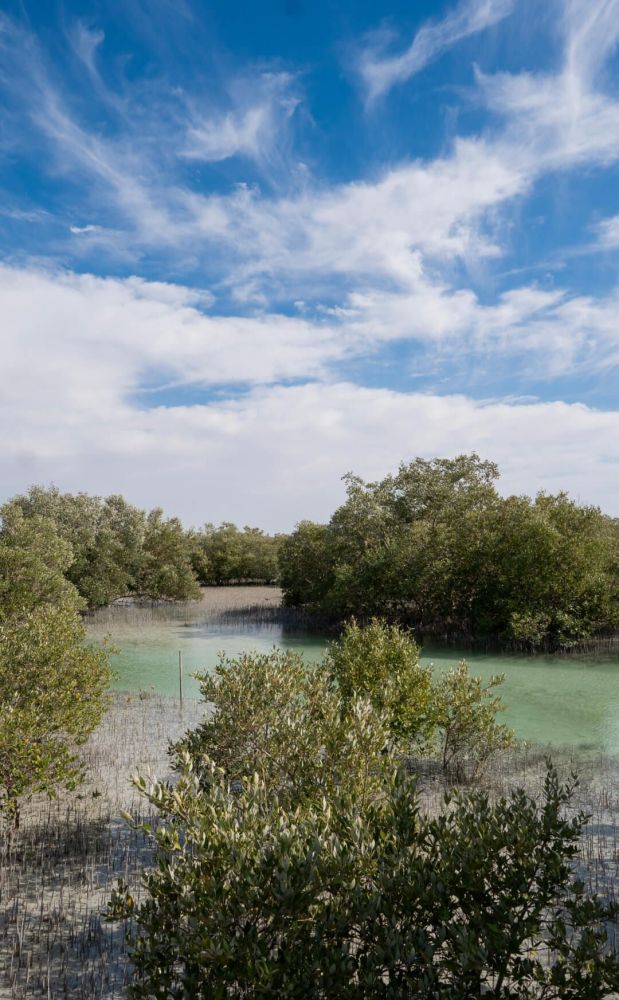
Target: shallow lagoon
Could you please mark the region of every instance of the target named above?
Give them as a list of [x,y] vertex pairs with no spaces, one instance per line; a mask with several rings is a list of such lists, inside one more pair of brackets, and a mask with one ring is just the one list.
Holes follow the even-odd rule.
[[[204,602],[182,606],[153,607],[115,606],[96,613],[89,622],[89,635],[97,642],[108,634],[120,652],[112,662],[117,673],[114,688],[130,691],[150,690],[165,695],[178,696],[178,652],[182,651],[185,698],[199,697],[198,682],[191,675],[196,671],[212,670],[222,650],[230,657],[247,650],[267,651],[275,645],[301,652],[311,661],[320,659],[327,640],[312,634],[287,630],[281,625],[251,622],[251,616],[239,616],[237,621],[222,623],[214,612],[207,594]],[[557,657],[529,657],[472,653],[455,648],[425,648],[423,661],[434,663],[437,670],[447,669],[464,657],[483,678],[502,672],[506,677],[502,692],[507,708],[503,720],[515,730],[519,738],[536,743],[619,752],[619,659],[592,659]],[[277,601],[278,592],[274,589],[231,588],[237,608],[260,597],[260,603]],[[225,596],[219,591],[217,604]]]

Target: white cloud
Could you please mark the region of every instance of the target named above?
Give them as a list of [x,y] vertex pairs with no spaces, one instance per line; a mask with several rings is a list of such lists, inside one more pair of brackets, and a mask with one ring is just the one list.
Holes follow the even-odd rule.
[[[0,421],[12,431],[0,440],[4,495],[9,495],[36,481],[56,481],[62,488],[100,492],[122,491],[139,504],[162,503],[189,521],[229,518],[284,529],[301,517],[326,517],[341,496],[340,474],[351,468],[368,478],[384,474],[402,459],[476,450],[501,462],[506,490],[568,489],[583,500],[599,502],[617,514],[616,484],[619,455],[619,415],[561,403],[476,402],[463,396],[397,392],[329,381],[329,368],[348,351],[371,351],[383,332],[360,327],[394,309],[393,322],[405,336],[406,308],[396,295],[392,303],[359,302],[343,320],[269,315],[250,317],[208,315],[209,294],[168,284],[2,268],[0,272],[0,311],[3,317],[3,350],[0,365]],[[531,288],[505,295],[496,309],[482,307],[469,296],[445,301],[443,317],[433,333],[453,352],[464,349],[527,352],[542,365],[576,350],[588,350],[595,335],[617,344],[615,301],[570,300]],[[247,394],[199,405],[151,406],[157,397],[142,391],[146,384],[221,386],[244,379],[252,386]],[[306,380],[310,374],[322,381],[286,386],[272,384],[277,379]],[[430,300],[426,306],[428,327],[435,307]],[[450,309],[457,329],[454,335],[447,320]],[[423,316],[417,334],[423,337]],[[529,335],[531,344],[517,343]]]
[[484,234],[483,216],[526,189],[527,176],[482,141],[460,140],[450,156],[427,163],[405,163],[385,171],[376,181],[341,184],[324,190],[314,188],[291,197],[268,199],[243,187],[231,197],[204,199],[201,204],[209,207],[205,226],[211,228],[215,211],[220,220],[217,238],[230,254],[227,280],[232,287],[256,277],[269,294],[271,287],[295,300],[315,297],[315,290],[336,284],[341,292],[342,280],[358,281],[361,276],[381,287],[386,281],[407,288],[419,280],[427,257],[434,264],[496,255],[498,247]]
[[139,410],[115,398],[92,408],[87,419],[73,404],[54,411],[29,406],[27,424],[19,426],[19,433],[0,442],[4,489],[8,495],[34,481],[55,482],[62,488],[100,493],[119,491],[141,505],[160,503],[189,523],[228,519],[283,531],[302,518],[326,519],[343,496],[340,476],[350,468],[370,480],[387,474],[401,461],[420,455],[429,457],[473,450],[498,461],[504,474],[502,488],[506,493],[567,489],[582,502],[597,502],[617,515],[616,477],[619,460],[619,415],[561,403],[477,403],[462,396],[440,396],[362,388],[349,384],[259,388],[245,398],[197,406]]
[[282,380],[332,379],[341,364],[355,358],[380,360],[382,346],[395,339],[419,346],[425,366],[441,366],[447,375],[458,358],[491,360],[494,365],[535,372],[537,379],[578,371],[598,371],[619,365],[619,332],[617,321],[619,291],[599,300],[525,286],[504,294],[495,305],[483,305],[470,290],[454,291],[421,275],[406,291],[358,291],[351,294],[342,308],[288,314],[259,310],[250,315],[213,313],[214,296],[206,290],[135,278],[119,279],[0,266],[0,313],[3,317],[3,354],[0,384],[8,405],[18,407],[19,415],[5,414],[9,424],[28,423],[28,406],[55,408],[59,391],[70,408],[83,413],[85,426],[102,405],[135,397],[158,386],[215,386],[272,384]]
[[90,76],[98,82],[100,81],[96,65],[96,58],[97,52],[104,42],[105,36],[103,30],[90,28],[82,22],[78,20],[70,34],[72,45],[75,53],[87,70]]
[[256,79],[236,83],[231,89],[235,109],[222,113],[213,113],[199,118],[188,128],[186,145],[180,155],[185,158],[212,162],[220,161],[236,156],[246,156],[261,165],[270,163],[284,143],[287,124],[299,102],[292,90],[293,81],[289,73],[263,73]]
[[614,249],[619,248],[619,215],[615,215],[600,222],[597,227],[597,237],[596,246],[601,249]]
[[368,102],[372,102],[386,93],[395,85],[406,81],[419,72],[443,53],[463,39],[480,32],[500,22],[512,12],[516,0],[461,0],[460,4],[449,12],[442,20],[426,23],[417,31],[409,47],[402,53],[396,56],[386,56],[373,45],[364,50],[358,58],[357,68],[366,89]]
[[563,37],[563,60],[558,72],[551,74],[496,74],[486,77],[479,72],[478,81],[487,105],[506,117],[507,128],[497,141],[497,153],[503,147],[513,163],[527,169],[531,176],[584,163],[604,165],[614,162],[619,158],[619,102],[603,90],[603,70],[619,41],[619,0],[601,0],[597,4],[584,0],[564,0],[560,5],[560,26]]
[[[33,380],[48,386],[47,401],[51,403],[58,392],[87,408],[96,407],[99,394],[110,396],[136,390],[148,375],[183,384],[213,385],[246,382],[257,383],[324,374],[326,363],[343,357],[347,343],[334,336],[333,325],[309,322],[301,317],[278,314],[243,316],[213,316],[204,311],[211,304],[209,293],[138,279],[103,279],[88,275],[37,272],[0,266],[0,309],[3,319],[3,390],[14,402]],[[58,382],[50,381],[51,372],[63,373]],[[33,370],[31,358],[46,359]]]

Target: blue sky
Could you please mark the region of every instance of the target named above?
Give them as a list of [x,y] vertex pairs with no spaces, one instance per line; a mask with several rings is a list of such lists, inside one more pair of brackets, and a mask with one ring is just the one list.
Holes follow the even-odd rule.
[[373,479],[416,455],[449,455],[473,450],[501,464],[503,491],[567,490],[618,515],[619,425],[617,378],[619,359],[619,0],[463,0],[452,3],[310,3],[305,0],[222,3],[158,0],[93,2],[8,0],[0,14],[0,333],[1,492],[6,497],[36,481],[99,493],[122,492],[141,505],[161,504],[190,523],[226,519],[285,529],[302,517],[326,518],[342,497],[341,474],[350,469]]

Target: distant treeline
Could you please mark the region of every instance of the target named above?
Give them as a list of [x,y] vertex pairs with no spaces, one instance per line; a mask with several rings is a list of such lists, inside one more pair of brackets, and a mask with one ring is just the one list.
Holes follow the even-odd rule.
[[499,475],[497,466],[473,454],[452,459],[416,460],[379,482],[367,483],[352,474],[346,475],[347,499],[326,525],[305,521],[283,542],[280,555],[280,579],[287,605],[302,606],[341,621],[355,615],[361,621],[377,615],[413,626],[419,635],[461,640],[494,639],[534,649],[561,649],[583,639],[612,634],[619,626],[619,521],[604,515],[597,507],[578,505],[565,494],[500,497],[495,485]]
[[45,535],[51,532],[71,547],[72,559],[65,578],[77,588],[87,607],[92,608],[108,604],[119,597],[134,596],[152,599],[190,600],[200,597],[199,585],[241,582],[274,582],[278,575],[278,552],[281,536],[270,536],[255,528],[239,529],[229,522],[218,527],[208,524],[202,529],[186,531],[178,518],[165,518],[160,508],[147,512],[129,504],[121,495],[104,498],[84,494],[61,493],[57,488],[33,486],[27,494],[15,497],[1,508],[0,543],[15,548],[30,527]]

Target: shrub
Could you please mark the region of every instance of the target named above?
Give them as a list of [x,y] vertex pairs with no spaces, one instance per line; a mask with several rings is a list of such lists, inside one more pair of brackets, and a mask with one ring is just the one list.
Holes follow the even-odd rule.
[[203,699],[212,705],[212,714],[198,727],[187,735],[174,750],[189,753],[196,771],[201,774],[203,759],[209,775],[212,762],[223,769],[229,781],[244,783],[256,773],[280,802],[293,806],[331,794],[334,788],[346,785],[367,797],[387,765],[386,749],[390,739],[388,721],[365,700],[352,697],[345,714],[340,696],[333,688],[324,668],[308,666],[297,653],[274,649],[269,654],[247,653],[234,660],[222,657],[213,675],[200,678]]
[[458,780],[477,777],[486,766],[492,756],[512,746],[515,741],[513,732],[507,727],[497,722],[496,715],[505,709],[500,698],[492,693],[504,681],[504,676],[493,676],[485,685],[480,677],[471,676],[468,665],[463,661],[443,676],[434,687],[433,698],[439,736],[439,746],[442,765],[445,772]]
[[134,916],[139,930],[133,953],[135,977],[128,994],[134,998],[301,998],[305,1000],[395,998],[466,1000],[479,997],[599,1000],[619,988],[619,962],[607,952],[604,922],[618,911],[584,895],[582,885],[571,881],[571,864],[585,817],[562,818],[573,789],[561,786],[553,769],[547,774],[544,803],[539,807],[521,791],[492,805],[484,794],[452,798],[441,815],[431,819],[420,812],[413,780],[398,770],[384,780],[384,795],[360,804],[346,785],[300,808],[287,809],[260,775],[236,788],[214,764],[204,761],[199,781],[187,755],[177,787],[137,780],[138,788],[160,814],[161,826],[147,832],[156,847],[157,867],[145,876],[148,897],[138,908],[122,883],[111,901],[109,917]]
[[58,786],[73,788],[82,779],[83,765],[76,751],[99,721],[106,705],[106,690],[111,677],[106,651],[84,645],[85,629],[74,607],[43,605],[20,616],[14,615],[0,620],[0,814],[4,811],[13,827],[18,825],[20,799],[35,792],[44,792],[53,797]]
[[325,665],[345,704],[359,697],[366,697],[379,712],[386,714],[393,737],[409,746],[416,743],[418,750],[426,745],[434,730],[432,672],[420,663],[420,649],[407,631],[378,619],[374,619],[363,628],[354,619],[347,624],[340,639],[330,644],[325,657]]

